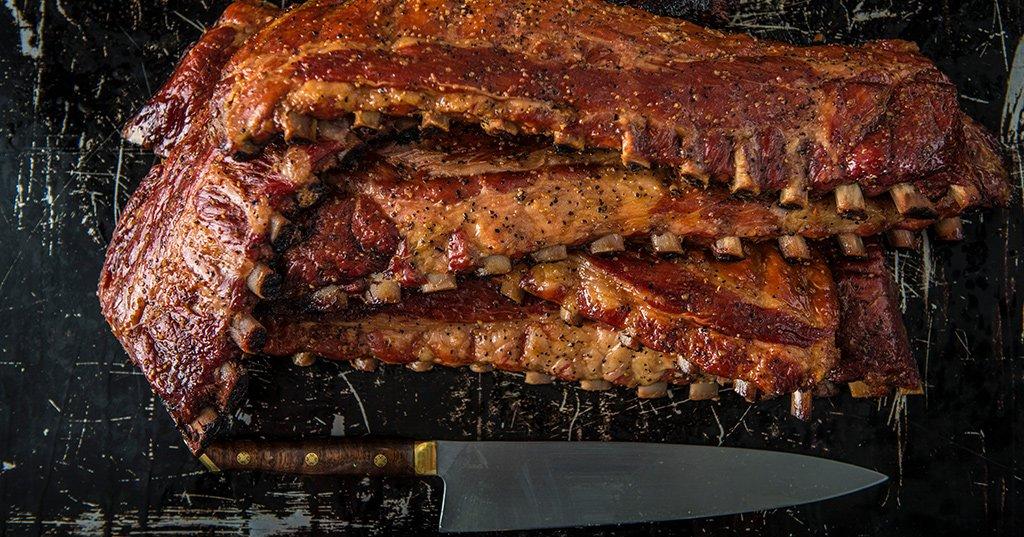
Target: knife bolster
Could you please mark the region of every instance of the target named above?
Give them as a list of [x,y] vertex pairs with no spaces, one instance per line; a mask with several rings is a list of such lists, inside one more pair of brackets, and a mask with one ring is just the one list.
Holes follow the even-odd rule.
[[335,439],[275,442],[271,441],[235,441],[215,443],[207,448],[203,454],[205,465],[222,470],[249,470],[310,475],[389,476],[412,476],[417,474],[414,464],[414,441],[373,438],[345,440]]
[[435,441],[421,441],[414,444],[414,464],[415,474],[421,476],[430,476],[437,475],[437,449]]

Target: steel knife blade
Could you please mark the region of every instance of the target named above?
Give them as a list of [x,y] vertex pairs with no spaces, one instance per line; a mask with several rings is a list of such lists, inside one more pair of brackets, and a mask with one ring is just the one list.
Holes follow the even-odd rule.
[[773,451],[706,446],[616,442],[592,442],[418,441],[371,439],[331,439],[310,441],[266,442],[233,441],[211,445],[199,459],[211,470],[250,470],[325,475],[438,476],[445,482],[439,529],[443,532],[468,532],[533,529],[679,520],[775,509],[828,499],[862,490],[885,481],[888,477],[865,468],[826,459]]

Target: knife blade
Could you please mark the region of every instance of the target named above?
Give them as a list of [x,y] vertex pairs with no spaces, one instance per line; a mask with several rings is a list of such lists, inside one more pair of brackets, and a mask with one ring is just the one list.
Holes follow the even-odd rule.
[[238,441],[216,443],[207,448],[200,459],[211,471],[250,470],[317,475],[398,476],[440,476],[445,484],[439,526],[441,532],[467,532],[517,530],[678,520],[774,509],[828,499],[862,490],[887,480],[886,475],[838,461],[788,453],[737,448],[622,442],[590,442],[418,441],[379,439],[327,439],[323,440],[272,442]]

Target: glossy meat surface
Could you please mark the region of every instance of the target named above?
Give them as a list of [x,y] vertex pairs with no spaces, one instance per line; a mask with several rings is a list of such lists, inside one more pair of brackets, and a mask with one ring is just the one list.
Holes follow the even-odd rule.
[[[125,137],[164,156],[130,199],[111,241],[98,290],[103,311],[115,334],[165,403],[191,449],[200,450],[244,388],[246,354],[312,353],[334,359],[372,359],[418,367],[473,365],[589,383],[637,386],[650,396],[666,383],[719,380],[768,396],[794,391],[801,397],[831,382],[856,382],[867,395],[920,384],[881,251],[870,243],[864,260],[820,256],[808,246],[804,264],[788,264],[772,246],[777,238],[868,237],[891,229],[917,230],[973,207],[1003,204],[1009,188],[991,137],[958,110],[954,89],[935,67],[904,42],[878,42],[859,47],[795,47],[724,34],[602,3],[357,0],[345,3],[321,0],[282,13],[258,2],[235,2],[186,55],[168,82],[125,128]],[[721,239],[742,239],[747,259],[728,264],[701,250],[677,247],[661,258],[650,254],[653,237],[667,235],[704,248]],[[913,184],[933,208],[913,216],[879,194],[898,184]],[[385,305],[370,305],[374,281],[427,287],[440,275],[430,294],[407,288]],[[856,218],[840,212],[838,186],[854,183],[868,196]],[[799,206],[780,208],[786,190],[804,194]],[[582,253],[609,236],[612,254]],[[571,250],[542,260],[537,251],[566,246]],[[328,290],[330,309],[310,308]],[[410,134],[409,117],[422,122],[422,132]],[[512,301],[521,284],[532,296]]]
[[[548,247],[585,245],[611,233],[637,240],[628,249],[649,249],[652,235],[669,233],[691,244],[706,246],[725,236],[761,242],[795,235],[815,240],[846,234],[868,237],[893,229],[920,230],[936,220],[903,218],[887,198],[868,199],[862,218],[844,218],[837,213],[834,199],[812,200],[805,209],[784,210],[765,198],[740,199],[719,188],[704,188],[675,180],[663,170],[625,169],[604,152],[567,154],[552,150],[534,138],[498,139],[470,129],[449,133],[428,134],[417,140],[390,143],[365,154],[354,168],[331,173],[328,179],[336,188],[336,196],[303,218],[304,238],[285,254],[286,271],[296,284],[315,285],[346,283],[393,266],[401,252],[401,263],[410,269],[403,283],[419,285],[427,274],[472,271],[489,255],[504,255],[514,259]],[[965,209],[951,202],[938,205],[939,218],[958,216]],[[323,270],[329,262],[338,270]]]
[[859,46],[798,47],[722,33],[594,0],[505,2],[434,0],[318,0],[288,11],[246,43],[227,67],[222,109],[225,139],[233,149],[250,152],[279,132],[287,139],[315,136],[315,119],[334,119],[356,111],[423,116],[426,122],[447,124],[450,118],[481,125],[490,132],[524,132],[545,135],[562,145],[620,151],[624,163],[667,166],[700,180],[740,181],[749,192],[778,192],[789,186],[821,195],[843,184],[856,183],[871,197],[900,183],[912,183],[928,196],[941,197],[952,183],[977,188],[990,203],[1002,203],[1008,194],[1004,173],[987,184],[944,172],[972,161],[976,153],[966,150],[972,125],[958,108],[954,86],[912,43],[884,40]]
[[275,216],[297,210],[294,194],[316,178],[313,170],[354,143],[325,141],[315,145],[267,148],[258,158],[240,162],[217,148],[209,131],[202,123],[190,129],[164,161],[153,168],[125,207],[107,252],[98,290],[102,310],[111,328],[167,407],[190,447],[197,450],[240,391],[244,370],[240,362],[242,346],[258,348],[263,337],[260,327],[251,324],[248,314],[258,299],[247,289],[247,278],[260,261],[273,255],[268,239]]
[[[891,278],[874,249],[868,260],[846,262],[836,273],[835,283],[827,279],[819,282],[839,291],[836,302],[824,301],[811,311],[808,305],[780,304],[779,298],[762,293],[744,295],[750,302],[775,303],[778,311],[820,319],[821,327],[809,329],[821,342],[774,333],[770,327],[745,326],[733,336],[702,326],[699,314],[673,319],[675,333],[700,332],[705,339],[694,354],[679,346],[665,352],[665,340],[633,332],[645,345],[625,346],[621,320],[591,313],[582,323],[569,324],[559,315],[558,304],[567,300],[540,301],[529,296],[518,303],[497,292],[493,283],[473,278],[454,290],[412,295],[399,304],[355,307],[343,313],[300,313],[279,302],[258,313],[268,330],[267,355],[285,357],[308,352],[332,360],[350,361],[363,368],[374,361],[411,366],[420,370],[435,364],[452,367],[473,366],[522,373],[536,373],[564,381],[602,381],[621,386],[652,386],[659,383],[684,384],[692,382],[753,383],[766,398],[793,388],[800,375],[788,378],[769,365],[787,360],[800,373],[814,372],[808,388],[817,389],[813,382],[861,382],[878,395],[891,392],[892,388],[916,389],[918,381],[917,367],[908,353],[909,344],[897,310],[895,294],[879,294],[868,301],[846,290],[892,286]],[[756,337],[800,340],[810,347],[759,341]],[[591,275],[582,292],[596,294],[602,290]],[[670,291],[651,291],[646,295],[661,294],[663,300],[681,296]],[[728,297],[742,307],[736,293],[727,291]],[[763,359],[759,369],[741,367]],[[690,262],[680,261],[675,266],[694,268]],[[819,266],[811,270],[828,275]],[[786,320],[795,326],[801,323],[791,318]]]
[[600,380],[623,386],[651,385],[659,382],[686,383],[691,377],[680,370],[676,356],[647,349],[630,349],[623,346],[615,329],[594,323],[576,327],[565,324],[550,304],[535,301],[521,305],[500,294],[488,282],[473,280],[455,290],[413,295],[401,304],[357,310],[344,315],[284,315],[268,312],[262,319],[268,329],[267,354],[286,357],[299,352],[311,352],[328,359],[350,361],[372,359],[391,364],[423,364],[451,366],[483,365],[504,371],[538,373],[567,381]]
[[681,355],[709,374],[751,382],[762,392],[774,395],[812,387],[821,381],[839,358],[834,339],[838,320],[835,292],[827,265],[818,256],[808,265],[790,265],[772,248],[758,248],[742,261],[722,262],[701,251],[690,251],[671,261],[628,253],[609,257],[573,256],[562,262],[537,265],[527,270],[521,286],[532,294],[629,333],[649,348]]

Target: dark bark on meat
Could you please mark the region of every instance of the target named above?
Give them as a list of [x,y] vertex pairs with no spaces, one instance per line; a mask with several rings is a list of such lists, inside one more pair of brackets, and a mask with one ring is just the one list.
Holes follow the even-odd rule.
[[[824,380],[861,383],[872,393],[920,385],[879,247],[869,242],[864,261],[835,258],[832,273],[802,238],[840,237],[857,251],[863,237],[894,229],[917,230],[939,219],[951,226],[965,209],[1006,203],[1007,177],[990,136],[957,108],[954,87],[911,44],[889,41],[854,47],[794,47],[715,31],[589,0],[576,4],[540,1],[528,13],[514,2],[427,0],[315,0],[284,13],[257,2],[236,2],[182,59],[171,78],[125,129],[125,137],[164,156],[129,200],[109,246],[99,285],[100,304],[113,331],[165,403],[191,450],[201,450],[245,387],[244,353],[315,353],[329,358],[408,363],[422,370],[435,363],[526,372],[528,382],[577,379],[593,390],[616,384],[645,387],[640,397],[664,394],[664,383],[686,383],[697,372],[736,381],[749,398],[792,391],[813,389]],[[725,241],[739,261],[730,265],[680,245],[680,240],[703,246]],[[524,285],[545,302],[522,294],[512,260],[534,261]],[[410,141],[408,120],[452,132]],[[798,265],[790,265],[762,242],[779,238]],[[677,259],[661,259],[637,251],[638,237]],[[356,145],[366,150],[355,163],[335,166]],[[396,135],[387,143],[365,143],[365,138]],[[574,253],[582,245],[606,257]],[[433,295],[400,289],[418,284]]]
[[235,160],[216,147],[213,138],[201,119],[171,151],[164,163],[156,165],[127,203],[109,247],[100,280],[99,297],[103,311],[114,332],[168,408],[190,447],[197,450],[217,424],[210,416],[218,416],[232,405],[243,372],[240,345],[255,353],[262,341],[261,328],[245,316],[258,299],[247,287],[248,274],[273,255],[269,239],[272,216],[295,211],[294,193],[315,178],[314,172],[326,156],[335,156],[349,147],[346,143],[329,141],[313,145],[268,147],[258,158],[245,161]]
[[897,387],[912,391],[920,388],[921,381],[916,363],[910,349],[909,341],[899,308],[899,293],[886,265],[884,253],[877,243],[868,243],[866,251],[868,255],[860,260],[836,255],[831,264],[836,280],[836,289],[839,300],[841,322],[837,334],[837,341],[844,358],[828,377],[835,382],[863,382],[867,388],[867,394],[884,394]]

